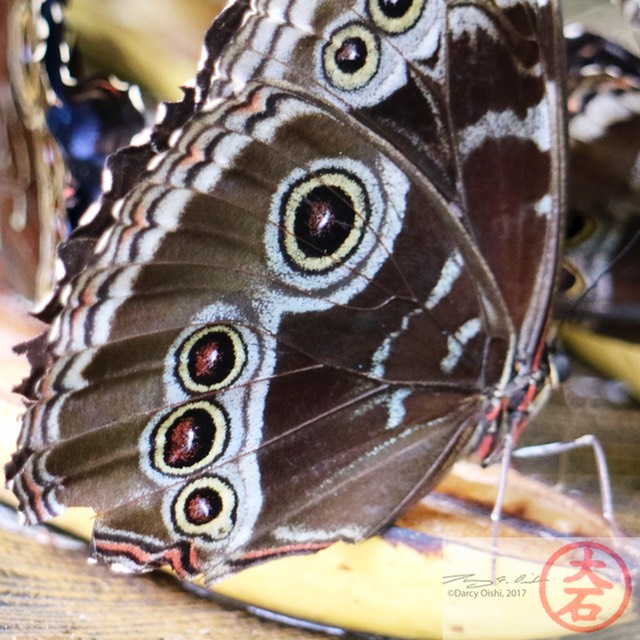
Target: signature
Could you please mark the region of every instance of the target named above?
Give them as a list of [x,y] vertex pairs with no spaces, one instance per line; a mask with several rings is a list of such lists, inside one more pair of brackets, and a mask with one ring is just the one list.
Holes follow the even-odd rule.
[[459,574],[454,574],[443,576],[443,585],[447,585],[455,583],[464,584],[467,589],[477,589],[484,588],[501,584],[513,584],[526,585],[537,584],[547,580],[542,578],[540,574],[535,573],[521,574],[514,579],[503,576],[496,576],[495,580],[488,578],[483,578],[474,573],[463,573]]

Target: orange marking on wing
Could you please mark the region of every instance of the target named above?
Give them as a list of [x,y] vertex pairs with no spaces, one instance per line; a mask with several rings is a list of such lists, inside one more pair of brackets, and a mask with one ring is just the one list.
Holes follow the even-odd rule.
[[190,571],[185,568],[182,561],[182,554],[179,548],[173,547],[159,553],[150,552],[132,542],[113,541],[105,540],[100,540],[95,542],[97,551],[104,554],[123,555],[130,557],[135,563],[141,567],[152,565],[159,566],[167,563],[177,575],[182,578],[199,573],[199,562],[196,553],[190,544],[189,557],[189,562],[195,571]]
[[189,149],[189,153],[182,157],[178,164],[182,169],[186,169],[197,164],[204,162],[206,159],[202,148],[198,146],[194,146]]
[[145,227],[147,222],[146,217],[146,207],[140,202],[135,208],[131,216],[131,220],[132,226],[139,228]]
[[85,286],[81,293],[80,298],[81,305],[88,307],[93,305],[97,300],[96,294],[97,288],[95,285],[90,284]]
[[235,110],[236,113],[248,115],[257,114],[265,111],[265,105],[261,91],[256,91],[245,104],[239,107]]
[[295,545],[289,545],[272,549],[260,549],[251,551],[241,556],[241,561],[254,561],[266,559],[273,556],[280,556],[290,554],[295,554],[315,552],[326,548],[332,544],[331,542],[321,543],[311,543]]

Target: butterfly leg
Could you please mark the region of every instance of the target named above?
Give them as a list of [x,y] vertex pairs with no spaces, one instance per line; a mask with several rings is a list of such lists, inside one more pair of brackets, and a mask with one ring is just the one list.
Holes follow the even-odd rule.
[[594,454],[599,481],[603,516],[610,526],[615,537],[623,535],[617,524],[613,504],[610,475],[605,453],[599,440],[593,434],[586,434],[572,441],[547,443],[514,449],[514,443],[513,432],[509,431],[504,436],[503,446],[501,454],[501,470],[496,499],[490,517],[492,524],[492,559],[491,574],[494,581],[496,574],[496,562],[498,550],[499,530],[502,517],[508,474],[512,458],[529,458],[546,457],[552,455],[558,455],[581,448],[587,447],[591,448]]
[[568,442],[557,442],[525,447],[509,452],[514,458],[528,458],[545,457],[551,455],[558,455],[584,447],[590,447],[594,453],[600,488],[603,516],[611,526],[615,535],[620,535],[620,531],[616,522],[613,504],[610,475],[605,454],[601,444],[595,435],[587,434]]
[[502,445],[500,479],[499,477],[498,491],[494,505],[490,515],[490,519],[492,524],[492,544],[491,579],[494,584],[496,583],[496,566],[498,554],[498,549],[499,529],[502,516],[505,495],[507,484],[507,476],[513,454],[513,439],[511,431],[505,433]]

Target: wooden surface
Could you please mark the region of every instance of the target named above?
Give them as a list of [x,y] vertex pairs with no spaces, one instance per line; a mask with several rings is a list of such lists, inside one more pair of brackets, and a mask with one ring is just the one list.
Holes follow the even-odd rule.
[[143,576],[127,576],[115,574],[103,566],[87,564],[87,545],[40,527],[25,528],[18,526],[14,511],[0,506],[0,638],[99,638],[103,640],[120,640],[124,638],[172,640],[202,638],[226,640],[244,640],[248,638],[276,640],[310,639],[318,636],[261,620],[239,611],[228,610],[186,592],[172,579],[162,574]]

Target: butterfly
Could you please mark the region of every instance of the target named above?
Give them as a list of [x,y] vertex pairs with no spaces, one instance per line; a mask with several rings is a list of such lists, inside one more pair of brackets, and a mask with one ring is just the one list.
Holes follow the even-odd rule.
[[79,217],[100,193],[101,170],[106,156],[127,143],[143,127],[143,117],[136,107],[136,89],[117,79],[84,74],[72,75],[70,67],[80,67],[80,56],[70,48],[65,38],[64,7],[67,0],[41,0],[33,3],[12,1],[4,4],[2,18],[7,23],[7,37],[6,96],[0,105],[5,150],[3,190],[6,206],[1,217],[2,269],[12,288],[30,299],[40,299],[50,287],[55,260],[55,247],[77,223]]
[[53,270],[55,261],[55,246],[63,237],[61,231],[64,227],[64,197],[62,191],[64,168],[60,152],[45,123],[46,87],[41,74],[41,62],[24,52],[36,50],[38,40],[30,8],[25,3],[7,2],[0,7],[0,20],[7,26],[1,41],[7,52],[6,64],[0,67],[0,82],[2,86],[2,98],[0,102],[0,166],[0,190],[2,197],[0,216],[0,268],[2,280],[13,290],[30,299],[42,297],[51,286],[49,275]]
[[640,59],[616,43],[573,27],[567,33],[569,106],[569,163],[568,197],[569,207],[565,249],[564,267],[572,277],[572,285],[559,299],[558,317],[579,319],[600,332],[637,341],[640,310],[637,300],[638,263],[640,236],[640,194],[638,190],[637,166],[640,149]]
[[379,531],[430,489],[463,452],[473,449],[482,461],[495,460],[526,422],[530,406],[547,378],[545,340],[562,236],[564,196],[563,49],[555,3],[535,0],[360,0],[344,1],[235,0],[209,29],[195,85],[180,103],[170,104],[146,145],[121,150],[108,159],[100,211],[81,225],[59,251],[66,271],[41,317],[51,322],[49,331],[25,348],[33,370],[21,389],[30,399],[17,449],[5,470],[27,522],[42,521],[73,505],[91,506],[98,513],[93,535],[96,556],[134,571],[167,564],[181,575],[203,574],[211,580],[271,556],[317,550],[336,540],[358,541]]
[[75,77],[70,69],[82,69],[82,61],[76,49],[71,52],[65,37],[64,9],[67,0],[41,0],[34,18],[36,33],[43,32],[47,35],[40,44],[43,50],[42,61],[50,96],[46,111],[46,122],[49,130],[59,145],[69,174],[67,189],[70,194],[67,198],[66,211],[69,228],[75,227],[80,216],[99,196],[101,189],[101,172],[107,155],[126,145],[144,126],[143,105],[139,89],[114,77],[106,78],[96,74],[79,73]]

